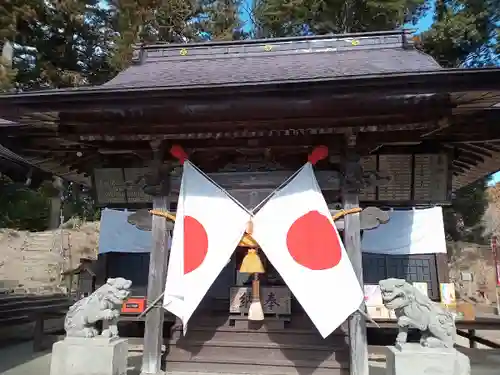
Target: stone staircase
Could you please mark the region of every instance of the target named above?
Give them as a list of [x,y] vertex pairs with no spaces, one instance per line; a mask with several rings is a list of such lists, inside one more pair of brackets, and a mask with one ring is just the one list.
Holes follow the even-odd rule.
[[[59,280],[62,269],[62,264],[65,262],[60,249],[60,233],[55,233],[51,231],[30,233],[26,238],[21,250],[24,275],[20,275],[20,280],[29,280],[30,288],[37,288],[38,284],[40,287]],[[68,242],[66,238],[65,245]]]
[[281,375],[310,375],[347,375],[349,371],[349,351],[345,327],[335,332],[326,339],[322,339],[308,318],[302,315],[289,318],[268,317],[263,324],[256,324],[240,316],[230,316],[226,313],[218,315],[198,314],[191,319],[186,337],[182,335],[182,328],[178,322],[173,326],[170,339],[166,343],[166,372],[188,372]]

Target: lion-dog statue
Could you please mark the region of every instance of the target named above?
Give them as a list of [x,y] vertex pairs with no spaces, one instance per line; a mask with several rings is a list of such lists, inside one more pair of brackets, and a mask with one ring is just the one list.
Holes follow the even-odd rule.
[[386,308],[394,311],[397,318],[397,324],[399,329],[395,346],[401,350],[407,342],[408,331],[410,328],[421,330],[421,337],[420,344],[422,347],[439,349],[442,348],[447,351],[451,350],[455,352],[455,364],[453,369],[450,369],[450,374],[459,375],[470,375],[470,362],[468,357],[454,349],[456,337],[456,331],[455,320],[452,314],[444,309],[439,304],[432,301],[429,298],[403,279],[390,278],[379,282],[383,302]]
[[116,278],[108,278],[106,283],[89,296],[78,301],[70,307],[64,322],[64,328],[66,332],[66,337],[79,337],[90,338],[99,336],[99,333],[95,326],[98,321],[108,321],[108,327],[103,330],[100,336],[109,338],[114,337],[118,337],[118,329],[117,324],[123,302],[129,297],[130,293],[131,281],[120,277]]
[[399,330],[396,340],[396,345],[401,345],[407,342],[408,329],[413,328],[421,331],[421,345],[427,347],[440,347],[453,348],[456,337],[456,330],[454,318],[450,312],[444,310],[439,304],[435,303],[405,280],[391,278],[379,281],[383,302],[386,308],[394,311],[397,318],[397,322]]

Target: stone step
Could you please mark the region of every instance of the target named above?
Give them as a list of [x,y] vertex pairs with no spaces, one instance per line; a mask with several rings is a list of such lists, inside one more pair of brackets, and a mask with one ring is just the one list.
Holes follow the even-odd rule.
[[198,345],[185,348],[177,346],[170,346],[166,359],[174,361],[218,362],[223,361],[229,363],[246,363],[250,365],[289,366],[313,367],[334,368],[344,368],[349,366],[349,350],[345,349],[336,351],[321,351],[293,349],[281,349],[277,348],[271,349],[252,347],[248,345],[239,347],[226,345],[214,346]]
[[345,375],[349,374],[348,365],[341,365],[335,362],[320,363],[316,361],[308,360],[265,360],[250,357],[244,358],[207,358],[196,355],[187,357],[171,356],[166,356],[166,371],[183,371],[209,373],[253,374],[274,375],[301,375],[305,374],[326,375]]
[[243,363],[199,362],[183,362],[171,361],[166,364],[166,374],[178,374],[183,372],[188,373],[196,373],[205,375],[236,374],[269,375],[350,375],[349,369],[315,368],[273,365],[251,365]]
[[[245,323],[249,322],[247,316],[224,313],[214,314],[198,312],[190,319],[190,328],[196,326],[202,327],[207,326],[211,327],[218,326],[216,327],[231,325],[231,322]],[[299,329],[316,330],[310,318],[304,313],[295,313],[289,316],[283,316],[277,317],[273,315],[265,316],[264,325],[273,326],[279,326],[278,322],[283,323],[285,328],[290,329]],[[346,320],[339,328],[338,331],[343,331],[345,335],[348,331],[348,325]],[[256,325],[257,322],[250,322]]]
[[345,341],[346,336],[342,334],[332,334],[324,340],[317,331],[309,330],[294,330],[290,329],[278,330],[268,330],[264,328],[256,330],[244,330],[231,327],[204,328],[189,326],[186,336],[182,336],[182,330],[174,329],[171,334],[171,340],[175,341],[181,339],[199,341],[208,341],[212,340],[217,342],[232,341],[237,337],[244,337],[244,341],[255,344],[260,343],[301,343],[304,345],[315,345],[326,346],[337,345]]
[[303,360],[314,361],[320,363],[331,362],[344,363],[349,361],[349,350],[347,344],[342,344],[329,346],[319,345],[306,345],[299,342],[293,343],[276,342],[260,343],[256,343],[236,341],[197,341],[180,339],[170,341],[168,356],[176,357],[178,355],[185,357],[194,355],[203,358],[207,357],[214,358],[223,356],[233,359],[244,358],[258,358],[263,361],[270,360],[270,361]]

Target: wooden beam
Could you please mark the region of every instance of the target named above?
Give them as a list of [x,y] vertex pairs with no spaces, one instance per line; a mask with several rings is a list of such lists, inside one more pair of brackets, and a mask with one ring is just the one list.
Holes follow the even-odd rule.
[[471,164],[458,160],[453,160],[452,163],[453,165],[457,166],[466,170],[471,168],[476,164]]
[[[355,312],[350,317],[348,323],[349,327],[350,357],[350,375],[369,375],[366,322],[363,317],[359,312]],[[359,207],[359,189],[355,188],[356,181],[349,181],[349,176],[358,176],[361,169],[359,159],[354,151],[355,143],[355,135],[348,135],[346,153],[343,161],[344,177],[342,189],[342,194],[343,208],[346,210]],[[361,287],[364,285],[363,278],[361,243],[361,226],[359,214],[351,214],[344,217],[344,244]],[[363,301],[361,309],[365,309]]]
[[483,148],[475,144],[464,143],[459,145],[459,147],[479,156],[489,158],[493,157],[491,151],[486,150]]
[[192,121],[186,122],[185,120],[170,124],[145,120],[138,120],[136,124],[128,124],[121,127],[115,126],[118,121],[126,121],[123,117],[111,122],[94,124],[93,122],[61,126],[59,134],[64,137],[68,137],[80,135],[93,136],[113,135],[117,136],[132,135],[159,135],[166,134],[176,136],[190,133],[219,132],[250,131],[263,131],[267,129],[280,130],[329,127],[361,127],[368,122],[373,125],[399,125],[402,129],[405,125],[410,128],[417,124],[427,124],[427,128],[433,128],[428,124],[444,115],[440,113],[429,113],[425,114],[417,113],[395,113],[376,115],[359,116],[347,115],[340,117],[333,115],[328,117],[308,116],[293,118],[286,118],[286,115],[275,115],[281,118],[272,118],[264,120],[257,120],[247,119],[243,120],[225,121],[215,119],[196,122]]

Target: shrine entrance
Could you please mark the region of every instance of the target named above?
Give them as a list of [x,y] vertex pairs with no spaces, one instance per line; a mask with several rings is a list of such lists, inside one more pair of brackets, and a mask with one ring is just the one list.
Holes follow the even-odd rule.
[[[245,315],[247,313],[251,295],[250,290],[252,282],[252,274],[244,273],[239,271],[243,260],[246,254],[248,249],[243,247],[238,247],[228,263],[209,290],[199,309]],[[268,260],[263,252],[258,252],[264,267],[265,273],[259,275],[264,312],[267,314],[287,315],[291,314],[291,297],[285,283],[279,274]],[[287,300],[286,303],[279,302]]]

